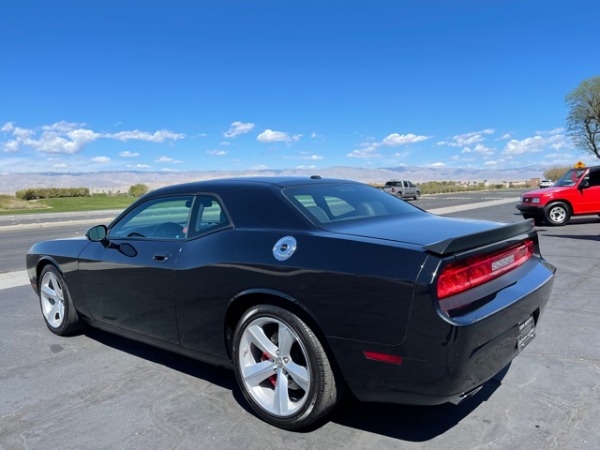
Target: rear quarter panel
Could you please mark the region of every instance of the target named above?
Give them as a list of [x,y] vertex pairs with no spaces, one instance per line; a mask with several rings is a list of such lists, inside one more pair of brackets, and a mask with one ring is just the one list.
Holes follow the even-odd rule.
[[226,303],[250,301],[244,294],[250,292],[274,293],[302,308],[325,336],[399,345],[404,338],[410,313],[415,283],[426,255],[417,249],[362,239],[340,239],[328,234],[289,233],[297,239],[297,250],[289,260],[280,262],[273,257],[273,246],[283,235],[277,232],[236,230],[223,232],[190,243],[182,252],[177,264],[178,318],[183,346],[220,353],[223,346],[222,326],[225,320]]

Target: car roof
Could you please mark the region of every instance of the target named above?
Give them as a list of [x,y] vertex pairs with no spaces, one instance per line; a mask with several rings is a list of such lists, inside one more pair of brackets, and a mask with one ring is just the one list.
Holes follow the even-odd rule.
[[281,188],[297,186],[309,185],[337,184],[341,183],[362,184],[355,181],[342,179],[322,178],[316,176],[310,177],[247,177],[229,178],[213,179],[168,186],[152,191],[149,195],[163,195],[184,193],[209,192],[235,187],[236,188],[271,188],[276,187]]

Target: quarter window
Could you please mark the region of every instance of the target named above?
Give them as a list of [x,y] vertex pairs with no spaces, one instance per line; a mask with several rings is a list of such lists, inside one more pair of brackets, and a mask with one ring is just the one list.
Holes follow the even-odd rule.
[[230,223],[224,210],[218,200],[214,197],[207,195],[199,195],[196,199],[192,216],[192,220],[189,232],[188,237],[193,237],[228,226]]

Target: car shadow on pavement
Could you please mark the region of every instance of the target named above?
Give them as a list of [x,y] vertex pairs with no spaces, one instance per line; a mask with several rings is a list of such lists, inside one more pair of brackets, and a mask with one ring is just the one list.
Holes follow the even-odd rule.
[[502,380],[508,371],[509,365],[486,383],[478,393],[472,397],[465,400],[458,405],[446,404],[434,406],[413,406],[371,403],[365,403],[349,398],[338,408],[331,420],[341,425],[358,429],[400,440],[412,442],[425,442],[443,434],[455,426],[491,397],[501,384]]
[[[359,402],[349,392],[325,422],[321,422],[300,432],[309,433],[324,426],[329,422],[405,441],[418,442],[428,441],[450,430],[490,397],[500,385],[510,366],[509,365],[486,383],[477,394],[457,405],[447,404],[432,406],[413,406]],[[230,390],[235,401],[250,414],[254,415],[239,389],[232,370],[216,366],[146,344],[115,335],[95,328],[88,327],[83,331],[86,336],[104,345],[154,363]]]
[[87,327],[84,332],[86,336],[102,344],[129,354],[166,367],[191,376],[204,380],[224,388],[232,390],[237,388],[235,377],[233,371],[226,368],[216,366],[199,361],[192,358],[165,350],[146,344],[115,335],[95,328]]

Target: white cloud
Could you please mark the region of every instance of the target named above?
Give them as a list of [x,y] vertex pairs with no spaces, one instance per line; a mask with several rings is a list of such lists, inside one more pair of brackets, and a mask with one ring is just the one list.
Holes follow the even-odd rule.
[[102,164],[110,162],[112,160],[108,157],[104,156],[100,156],[91,158],[92,163],[97,163]]
[[16,140],[12,140],[4,143],[4,146],[3,151],[6,153],[15,153],[19,151],[19,142]]
[[301,160],[307,160],[312,161],[323,160],[324,158],[323,156],[315,154],[312,154],[306,151],[304,151],[299,153],[299,155],[289,155],[283,156],[284,159]]
[[127,158],[131,158],[140,156],[140,153],[136,152],[126,151],[121,151],[120,153],[119,151],[119,156],[122,157]]
[[62,121],[49,125],[44,125],[35,129],[29,129],[16,127],[14,122],[6,122],[0,130],[6,133],[11,133],[15,139],[4,143],[4,151],[14,152],[23,147],[28,147],[43,153],[54,154],[74,154],[79,152],[88,144],[101,138],[125,141],[135,139],[158,143],[162,143],[168,140],[176,140],[185,138],[186,134],[176,133],[166,130],[162,130],[150,133],[137,130],[108,134],[99,133],[87,128],[85,123],[78,123]]
[[318,168],[314,165],[307,165],[309,166],[304,165],[300,165],[295,168],[297,169],[315,169]]
[[251,170],[261,171],[259,170],[267,170],[270,168],[266,165],[255,165],[257,166],[253,166],[252,165]]
[[[380,158],[384,156],[377,151],[383,146],[394,147],[421,142],[431,138],[430,136],[416,135],[411,133],[407,134],[392,133],[379,142],[376,142],[374,138],[370,138],[366,141],[360,144],[360,148],[354,150],[346,155],[347,157],[356,158]],[[397,153],[393,156],[399,157],[403,157],[409,154],[405,152],[403,153]]]
[[491,160],[484,162],[484,165],[487,166],[494,166],[498,164],[498,162],[496,161]]
[[553,134],[546,137],[539,135],[520,140],[512,139],[506,144],[502,152],[503,155],[508,155],[512,156],[533,153],[540,153],[547,149],[558,150],[565,148],[569,148],[571,144],[566,136],[561,134]]
[[246,123],[239,121],[232,122],[228,131],[224,133],[224,137],[229,138],[234,138],[238,136],[249,132],[255,127],[255,123]]
[[442,162],[434,162],[436,163],[429,164],[428,168],[429,167],[436,168],[441,167],[445,167],[446,165],[446,163]]
[[301,134],[290,136],[287,132],[275,131],[267,129],[257,136],[257,140],[262,143],[284,142],[289,143],[293,141],[298,141],[303,136]]
[[99,135],[89,130],[80,129],[69,131],[65,134],[55,131],[45,130],[38,139],[27,138],[23,140],[23,144],[41,152],[52,154],[74,154],[79,152],[87,144],[95,140]]
[[454,147],[467,147],[474,144],[481,142],[485,139],[484,135],[489,135],[495,133],[495,129],[484,129],[484,130],[466,133],[458,135],[453,136],[451,140],[447,141],[441,141],[436,144],[439,145],[446,145]]
[[53,168],[67,168],[68,166],[67,164],[63,163],[57,163],[53,165]]
[[382,156],[381,154],[377,153],[378,145],[374,144],[364,146],[363,148],[356,149],[346,155],[347,157],[356,158],[381,158]]
[[32,148],[41,152],[53,154],[59,153],[72,154],[79,152],[85,145],[97,139],[101,135],[85,128],[81,128],[86,124],[79,124],[62,121],[49,125],[41,126],[42,133],[37,136],[36,130],[16,127],[13,122],[8,122],[2,127],[2,131],[12,133],[15,139],[4,144],[5,151],[15,152],[22,146],[26,146]]
[[208,155],[217,156],[223,156],[227,154],[227,151],[223,150],[215,149],[211,150],[209,150],[206,152]]
[[536,135],[547,136],[557,135],[562,134],[564,133],[565,129],[561,127],[560,127],[550,130],[536,131]]
[[183,161],[177,160],[176,160],[173,158],[166,156],[162,156],[157,159],[156,158],[156,162],[161,163],[170,163],[177,164],[175,163],[180,163]]
[[126,131],[110,134],[105,134],[104,137],[115,139],[125,142],[131,140],[138,140],[158,143],[162,143],[168,140],[178,140],[183,139],[187,136],[182,133],[177,133],[164,129],[152,133],[136,130]]
[[314,161],[323,159],[323,156],[315,154],[311,154],[308,152],[300,152],[300,154],[299,159],[306,160],[312,160]]
[[393,133],[385,137],[381,143],[383,145],[395,147],[396,146],[411,144],[419,142],[426,140],[431,138],[429,136],[425,136],[412,134],[405,134],[401,135],[397,133]]
[[0,131],[8,133],[12,132],[14,129],[14,122],[6,122],[0,129]]
[[476,146],[472,148],[468,147],[462,148],[464,149],[460,152],[463,154],[473,153],[477,153],[485,156],[489,156],[495,154],[495,150],[482,144],[477,144]]
[[126,166],[127,168],[140,169],[147,169],[151,167],[151,166],[144,164],[138,164],[132,165],[130,164]]
[[87,124],[83,123],[79,123],[63,121],[55,123],[51,125],[45,125],[41,127],[42,130],[47,131],[51,131],[61,133],[66,133],[73,130],[84,127]]

